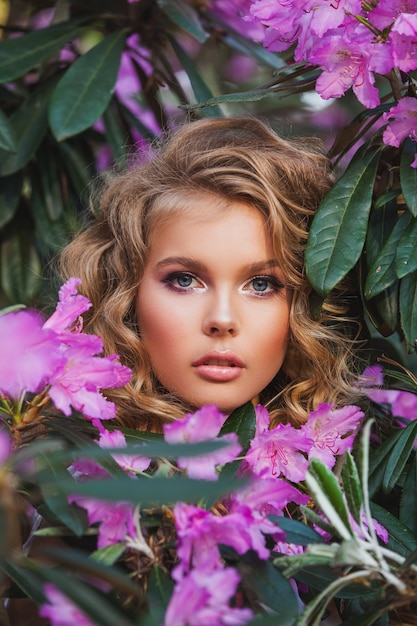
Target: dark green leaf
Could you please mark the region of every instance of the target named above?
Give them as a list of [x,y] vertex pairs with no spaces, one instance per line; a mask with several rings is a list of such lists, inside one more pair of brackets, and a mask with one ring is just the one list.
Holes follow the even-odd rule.
[[17,146],[15,134],[13,127],[6,115],[0,109],[0,148],[6,151],[14,152],[17,150]]
[[413,218],[403,233],[399,241],[396,253],[396,268],[397,276],[400,278],[417,269],[417,218]]
[[[329,567],[324,566],[311,567],[307,567],[300,571],[295,575],[295,579],[317,590],[323,590],[330,584],[339,578],[337,573]],[[350,584],[334,594],[334,597],[339,598],[354,598],[370,594],[369,579],[357,580],[357,584]]]
[[409,556],[413,552],[417,549],[417,536],[413,534],[411,530],[400,521],[399,519],[377,504],[371,503],[371,509],[373,517],[380,523],[383,525],[388,532],[389,536],[387,547],[392,550],[405,557]]
[[[163,478],[141,478],[137,480],[125,476],[120,477],[76,483],[68,480],[62,480],[59,487],[61,493],[69,495],[73,494],[84,495],[111,501],[128,501],[136,504],[140,504],[143,508],[155,506],[159,504],[169,505],[179,501],[184,502],[198,502],[204,499],[217,499],[238,489],[245,484],[241,481],[233,480],[224,480],[220,477],[218,481],[201,481],[181,477]],[[54,482],[48,483],[43,479],[43,491],[47,496],[49,489],[53,495],[55,489]]]
[[417,536],[417,496],[416,498],[417,490],[417,456],[415,456],[413,461],[410,465],[404,485],[401,501],[399,517],[400,521],[406,526]]
[[[203,102],[212,97],[212,93],[207,84],[199,72],[195,64],[190,57],[174,38],[170,38],[171,44],[183,68],[187,74],[196,99],[199,102]],[[214,106],[206,109],[205,114],[212,117],[218,117],[222,116],[222,110],[218,107]]]
[[261,88],[252,90],[244,92],[237,92],[214,97],[207,100],[207,101],[190,105],[181,105],[185,108],[192,110],[196,110],[210,106],[215,106],[222,104],[241,102],[255,102],[272,95],[273,91],[268,88]]
[[0,228],[3,228],[14,216],[18,206],[22,190],[23,182],[23,177],[22,172],[18,172],[6,177],[0,178]]
[[347,620],[343,620],[343,626],[388,626],[389,623],[388,618],[388,613],[385,613],[381,619],[381,611],[377,610],[372,610],[372,611],[355,616]]
[[258,603],[267,607],[276,613],[277,620],[285,620],[290,623],[295,619],[298,613],[298,603],[296,597],[289,581],[274,567],[270,561],[262,561],[250,553],[242,557],[237,566],[242,579],[242,585],[244,589],[248,589],[250,595],[255,594]]
[[80,32],[80,27],[76,22],[72,21],[59,24],[24,35],[20,37],[0,41],[0,82],[2,83],[11,81],[22,76],[37,65],[46,59],[53,53],[58,50],[66,43],[76,38]]
[[22,230],[13,234],[1,244],[1,279],[2,287],[8,298],[15,303],[27,302],[33,298],[39,290],[40,286],[42,271],[42,265],[37,251],[28,235]]
[[399,242],[410,221],[411,217],[409,213],[404,213],[395,225],[390,235],[369,270],[365,285],[364,294],[367,300],[373,297],[385,289],[391,286],[397,279],[396,267],[395,262]]
[[416,156],[417,143],[409,138],[408,137],[404,143],[401,156],[400,169],[400,178],[402,191],[404,199],[407,205],[414,217],[417,217],[417,195],[416,191],[417,187],[417,169],[410,166]]
[[285,541],[293,544],[305,546],[317,543],[324,543],[324,540],[320,534],[315,531],[308,525],[299,521],[285,517],[271,516],[271,520],[276,523],[279,528],[285,532]]
[[401,326],[406,339],[408,350],[411,353],[416,350],[417,328],[417,271],[415,271],[402,278],[400,285],[400,310]]
[[378,331],[383,337],[387,337],[391,335],[398,329],[399,321],[399,304],[398,302],[400,281],[396,281],[393,285],[368,301],[364,300],[364,305],[367,312],[372,323]]
[[[148,580],[147,599],[148,605],[149,619],[150,623],[156,624],[158,626],[164,622],[165,611],[172,595],[174,585],[172,580],[162,568],[156,565],[152,569]],[[146,620],[144,625],[147,625]]]
[[388,493],[394,488],[413,450],[415,440],[417,436],[417,421],[412,421],[406,428],[402,430],[395,443],[390,453],[389,457],[385,459],[385,469],[382,484],[382,489]]
[[359,473],[353,458],[349,450],[345,454],[345,462],[342,469],[342,473],[343,487],[349,510],[357,523],[360,523],[362,511],[363,498]]
[[[242,447],[241,455],[244,455],[248,449],[251,441],[255,435],[256,423],[256,414],[252,403],[249,402],[232,412],[224,424],[220,432],[220,435],[231,433],[237,433],[239,442]],[[233,478],[241,464],[241,460],[236,460],[224,465],[221,472],[222,478]]]
[[0,149],[0,176],[6,176],[15,173],[25,165],[33,156],[40,144],[47,130],[47,109],[49,98],[54,84],[51,80],[37,89],[27,98],[16,112],[12,115],[11,120],[15,130],[17,145],[17,149],[15,153],[6,152]]
[[205,42],[208,36],[202,25],[197,12],[192,5],[184,0],[157,0],[158,5],[163,12],[168,16],[171,21],[184,30],[201,43]]
[[23,557],[20,557],[20,564],[10,562],[0,562],[0,569],[22,590],[25,595],[36,603],[41,604],[45,602],[45,597],[43,593],[43,581],[36,576],[30,562]]
[[402,433],[403,431],[399,430],[381,444],[372,450],[370,454],[369,465],[369,477],[368,482],[370,497],[372,497],[381,487],[383,478],[386,468],[386,459],[389,458],[390,454]]
[[314,289],[322,296],[326,296],[337,283],[342,280],[353,267],[359,258],[364,244],[372,199],[373,187],[380,155],[380,150],[373,150],[363,155],[354,157],[344,174],[326,196],[321,204],[313,221],[306,250],[306,264],[307,274]]
[[126,165],[128,154],[126,144],[127,137],[125,132],[120,123],[116,113],[110,105],[103,113],[103,119],[106,139],[112,152],[114,161],[120,166]]
[[118,31],[108,36],[73,63],[58,83],[51,98],[49,113],[49,119],[51,128],[58,141],[79,133],[92,125],[103,113],[111,99],[119,67],[124,44],[125,35],[124,31]]

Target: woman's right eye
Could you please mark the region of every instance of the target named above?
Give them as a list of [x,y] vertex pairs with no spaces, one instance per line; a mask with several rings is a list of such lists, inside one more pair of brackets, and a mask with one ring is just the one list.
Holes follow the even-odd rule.
[[173,272],[167,275],[163,280],[169,287],[177,291],[188,291],[193,289],[198,288],[203,286],[201,282],[192,274],[185,272],[180,271],[178,272]]

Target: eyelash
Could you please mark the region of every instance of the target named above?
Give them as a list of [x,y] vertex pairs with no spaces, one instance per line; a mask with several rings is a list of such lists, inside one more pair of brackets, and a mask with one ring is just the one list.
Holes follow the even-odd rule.
[[[166,284],[168,288],[178,293],[191,293],[195,287],[191,286],[181,286],[175,283],[178,279],[186,277],[196,281],[201,282],[196,276],[189,272],[183,271],[170,272],[166,277],[162,279],[162,282]],[[257,280],[265,280],[269,285],[269,289],[262,291],[252,290],[256,297],[264,298],[269,296],[273,293],[277,293],[285,287],[275,276],[267,275],[259,275],[253,277],[244,284],[244,288]]]

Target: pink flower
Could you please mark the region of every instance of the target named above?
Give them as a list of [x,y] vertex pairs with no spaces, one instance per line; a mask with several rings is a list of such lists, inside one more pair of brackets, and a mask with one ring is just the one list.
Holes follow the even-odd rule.
[[304,453],[308,453],[314,443],[301,429],[297,429],[288,424],[280,424],[273,429],[264,431],[254,437],[245,458],[247,464],[255,475],[277,476],[284,475],[289,481],[298,482],[304,480],[308,467],[307,457]]
[[238,572],[233,568],[221,568],[208,574],[195,568],[188,576],[180,580],[176,585],[165,615],[164,626],[235,626],[248,623],[254,616],[250,609],[231,608],[228,604],[235,594],[240,578]]
[[43,605],[39,611],[39,616],[49,619],[52,626],[74,626],[75,623],[78,626],[94,626],[94,623],[87,617],[83,611],[73,604],[71,600],[57,589],[54,585],[47,583],[44,586],[44,592],[49,603]]
[[90,525],[98,523],[98,535],[97,548],[101,549],[107,546],[123,542],[129,537],[135,537],[136,531],[134,523],[134,508],[131,504],[123,502],[107,502],[82,496],[70,496],[69,501],[74,502],[80,507],[87,511],[88,520]]
[[394,389],[390,389],[382,388],[383,382],[383,371],[381,366],[377,365],[373,365],[365,370],[361,377],[361,387],[364,393],[373,401],[377,403],[390,404],[392,414],[396,417],[402,417],[412,421],[417,418],[417,394],[410,392]]
[[416,48],[417,28],[417,13],[401,13],[396,20],[390,32],[390,39],[393,59],[395,66],[404,72],[409,72],[417,68],[417,52]]
[[81,284],[81,280],[77,278],[70,278],[66,283],[62,285],[59,291],[59,300],[55,311],[43,325],[44,329],[51,329],[58,333],[68,330],[71,325],[86,311],[92,306],[88,298],[77,293],[77,287]]
[[212,453],[189,458],[183,457],[178,458],[178,467],[187,470],[188,475],[193,478],[211,480],[217,479],[216,466],[226,463],[235,459],[242,449],[238,442],[237,436],[234,432],[218,438],[219,432],[226,419],[226,415],[222,414],[215,405],[206,405],[193,414],[187,414],[183,419],[164,425],[164,433],[167,443],[198,442],[216,440],[230,443],[228,446]]
[[[116,453],[111,455],[119,466],[130,475],[134,475],[137,473],[146,471],[151,463],[150,459],[140,455],[128,455],[120,453]],[[100,431],[100,435],[98,443],[101,448],[121,448],[126,447],[126,440],[124,434],[119,430],[115,430],[111,432],[104,428],[98,420],[96,424]]]
[[54,333],[42,328],[43,321],[38,313],[31,311],[24,310],[0,315],[0,344],[2,348],[0,363],[0,390],[5,396],[17,399],[26,391],[36,393],[43,389],[49,381],[50,376],[56,367],[63,362],[63,358],[58,352],[58,341]]
[[316,458],[320,460],[330,468],[333,467],[336,461],[336,456],[342,454],[352,446],[356,431],[359,423],[364,416],[363,412],[356,406],[352,405],[348,405],[338,409],[334,409],[333,405],[322,403],[309,416],[307,423],[302,426],[302,429],[305,433],[313,442],[313,446],[309,453],[309,458]]
[[[417,99],[413,97],[404,97],[383,116],[385,122],[389,122],[383,134],[383,140],[386,144],[398,147],[405,138],[409,137],[417,142]],[[417,168],[417,155],[410,167]]]

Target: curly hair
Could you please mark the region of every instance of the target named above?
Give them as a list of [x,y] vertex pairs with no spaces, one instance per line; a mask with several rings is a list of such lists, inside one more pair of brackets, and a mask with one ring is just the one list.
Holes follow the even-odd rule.
[[304,253],[311,221],[320,202],[333,183],[331,166],[319,142],[313,139],[286,140],[278,136],[267,123],[252,117],[234,118],[210,118],[186,123],[153,149],[151,158],[122,172],[109,175],[100,192],[100,205],[90,224],[64,249],[60,261],[62,277],[76,276],[82,279],[81,290],[94,304],[85,317],[85,330],[102,336],[107,355],[116,352],[133,373],[131,382],[123,388],[110,390],[106,394],[118,406],[118,422],[124,426],[159,431],[163,423],[182,417],[190,408],[160,385],[153,374],[148,356],[142,344],[136,317],[136,297],[147,258],[150,236],[157,225],[181,207],[181,198],[188,194],[210,193],[224,200],[243,202],[259,210],[264,217],[275,254],[291,294],[289,345],[282,368],[260,398],[270,411],[273,423],[284,421],[299,425],[305,421],[309,412],[321,402],[344,403],[353,397],[353,374],[350,361],[352,343],[342,330],[346,325],[335,304],[324,303],[319,318],[313,315],[310,300],[312,290],[304,271]]

